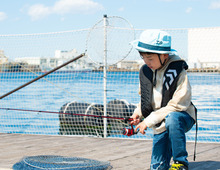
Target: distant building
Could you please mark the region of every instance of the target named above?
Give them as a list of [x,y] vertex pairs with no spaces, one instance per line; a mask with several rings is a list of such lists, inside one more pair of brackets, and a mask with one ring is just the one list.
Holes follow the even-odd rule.
[[[30,57],[16,58],[15,61],[16,62],[22,63],[34,66],[39,66],[39,68],[43,71],[48,71],[58,66],[63,64],[71,59],[78,56],[80,54],[78,54],[76,49],[72,49],[74,50],[66,51],[60,50],[56,50],[55,53],[54,57]],[[96,67],[94,63],[89,60],[87,56],[85,56],[75,61],[60,69],[60,71],[75,71],[92,70]]]
[[0,64],[4,64],[4,63],[8,62],[8,60],[4,53],[4,50],[0,50]]
[[220,42],[220,27],[215,27],[213,28],[193,28],[188,30],[188,62],[191,68],[203,68],[207,67],[216,68],[220,68],[220,46],[219,48]]
[[[69,51],[57,50],[56,49],[55,54],[54,58],[50,58],[42,57],[40,59],[40,66],[43,71],[47,71],[52,69],[58,66],[63,64],[71,59],[78,56],[79,55],[76,49],[74,49]],[[82,71],[91,70],[95,69],[95,64],[89,60],[87,56],[85,56],[75,61],[60,69],[60,71]]]
[[15,58],[14,62],[15,61],[16,62],[25,63],[31,65],[40,65],[40,59],[41,61],[40,57],[23,57],[21,58]]
[[73,57],[73,56],[77,56],[78,54],[77,50],[75,49],[68,51],[61,50],[57,50],[56,49],[54,58],[61,59],[69,59]]
[[117,64],[117,68],[122,69],[132,70],[130,71],[134,70],[139,70],[140,68],[144,63],[144,61],[142,60],[132,60],[134,61],[128,60],[123,60],[118,63]]

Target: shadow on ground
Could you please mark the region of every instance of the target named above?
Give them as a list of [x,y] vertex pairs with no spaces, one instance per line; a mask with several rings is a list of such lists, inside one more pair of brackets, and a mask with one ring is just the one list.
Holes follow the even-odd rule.
[[189,169],[192,170],[198,170],[196,169],[201,170],[220,170],[220,161],[202,161],[198,162],[190,162],[189,165]]

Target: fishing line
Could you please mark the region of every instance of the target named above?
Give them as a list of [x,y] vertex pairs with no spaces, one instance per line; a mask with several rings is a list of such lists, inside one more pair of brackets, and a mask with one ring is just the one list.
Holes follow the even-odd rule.
[[82,114],[72,113],[64,112],[66,113],[61,112],[49,111],[35,110],[29,109],[25,109],[9,108],[0,108],[2,110],[7,110],[20,111],[29,112],[44,113],[62,114],[68,115],[83,116],[91,117],[100,118],[114,119],[118,120],[122,120],[126,122],[134,120],[132,119],[134,118],[126,117],[127,118],[119,117],[108,116],[94,115]]
[[42,75],[41,75],[34,79],[16,88],[1,96],[0,95],[0,99],[4,99],[3,98],[8,96],[8,95],[12,94],[17,91],[33,83],[46,76],[65,66],[72,62],[77,60],[86,55],[84,53],[76,57],[61,65],[49,71]]
[[[82,98],[78,97],[72,93],[61,87],[51,81],[50,82],[47,78],[43,77],[42,79],[43,79],[49,83],[53,85],[59,89],[65,92],[71,96],[72,96],[78,99],[84,101],[82,102],[89,103],[86,101]],[[37,76],[41,76],[35,72],[34,72],[31,70],[25,67],[19,63],[18,63],[20,66],[32,73],[36,75]],[[104,111],[100,109],[100,108],[93,105],[90,107],[92,107],[97,110],[103,113]],[[20,111],[18,110],[23,111],[21,110],[23,109],[15,109],[11,108],[13,109],[7,108],[3,108],[6,110],[15,110]],[[122,121],[120,120],[122,119],[116,119],[116,121],[121,122],[119,123],[126,124]],[[47,113],[52,113],[50,112],[44,111],[40,111],[38,112]],[[23,110],[24,111],[32,111],[30,110]],[[0,108],[0,109],[4,109],[2,108]],[[65,114],[64,112],[63,114]],[[68,113],[67,115],[69,115]],[[108,113],[107,115],[109,115]],[[105,118],[104,116],[103,118]]]
[[[103,49],[106,53],[107,51],[108,62],[107,64],[108,66],[119,62],[126,58],[130,53],[132,49],[132,46],[128,43],[135,39],[135,34],[133,26],[126,20],[124,18],[113,16],[114,17],[109,17],[105,16],[107,17],[107,21],[106,24],[104,18],[95,24],[90,30],[87,36],[86,41],[85,52],[80,55],[84,56],[86,55],[92,61],[96,64],[102,66],[104,65],[104,62],[99,62],[102,61],[101,55],[102,57],[103,55]],[[33,73],[38,76],[37,80],[33,80],[19,87],[0,97],[0,99],[1,99],[9,95],[42,78],[54,86],[70,95],[79,99],[87,103],[85,100],[75,95],[54,83],[45,78],[45,76],[40,76],[36,73],[25,67],[21,64],[18,64],[21,66],[26,70]],[[99,108],[92,106],[93,107],[103,113],[105,112]],[[105,48],[104,44],[107,44],[107,48]],[[47,75],[53,72],[48,72],[46,75]],[[104,38],[103,39],[103,34],[105,34]],[[61,68],[56,69],[57,70]],[[116,120],[119,121],[121,120]]]
[[[68,91],[60,86],[56,84],[44,77],[42,79],[46,81],[59,89],[65,92],[71,96],[83,101],[83,102],[87,102],[84,100],[83,99],[83,98],[78,97],[69,91]],[[23,66],[22,64],[18,63],[18,65],[19,65],[26,70],[36,75],[36,76],[40,76],[40,75],[30,69]]]
[[[108,116],[94,115],[82,114],[63,112],[46,111],[38,110],[25,109],[9,108],[0,108],[2,110],[6,110],[6,111],[10,110],[24,112],[28,112],[43,113],[62,114],[74,116],[80,116],[91,117],[104,119],[104,118],[108,119],[112,119],[120,121],[122,121],[127,124],[129,122],[133,120],[133,118],[129,117],[120,117]],[[132,124],[131,123],[131,128],[122,128],[121,131],[122,129],[122,134],[126,136],[131,136],[136,134],[140,131],[135,132]],[[98,137],[99,135],[99,133],[95,130],[97,134]]]
[[[109,65],[115,64],[126,58],[130,53],[133,47],[128,43],[132,41],[135,39],[135,32],[133,27],[128,21],[121,17],[115,16],[109,16],[111,17],[107,17],[107,25],[105,26],[104,23],[104,19],[103,19],[99,21],[90,29],[86,39],[85,51],[81,54],[84,56],[88,56],[95,64],[99,65],[103,65],[104,64],[99,62],[102,61],[101,55],[102,56],[103,56],[104,44],[103,32],[105,27],[106,27],[106,38],[107,44],[108,64]],[[75,95],[71,94],[72,93],[66,91],[66,90],[45,78],[43,79],[52,84],[61,90],[66,92],[72,96],[76,97]],[[40,76],[40,75],[22,65],[22,64],[18,63],[21,67],[38,76]],[[10,94],[6,94],[8,95],[4,95],[0,96],[0,100],[1,99],[5,97]],[[79,99],[83,100],[82,99],[82,98],[77,97]],[[25,34],[25,36],[29,35],[30,34]],[[47,33],[43,33],[46,34],[47,36]],[[60,69],[59,67],[57,70]],[[47,75],[50,74],[49,72]],[[118,32],[121,31],[123,32]],[[120,38],[115,38],[118,37]]]

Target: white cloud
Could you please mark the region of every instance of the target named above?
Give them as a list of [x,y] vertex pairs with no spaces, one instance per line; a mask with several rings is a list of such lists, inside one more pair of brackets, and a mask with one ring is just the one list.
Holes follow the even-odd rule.
[[53,7],[53,12],[56,13],[60,14],[71,13],[92,13],[103,9],[103,7],[102,5],[91,0],[58,0]]
[[188,7],[185,11],[186,13],[190,13],[192,11],[192,7]]
[[49,7],[45,6],[42,4],[37,4],[30,7],[28,11],[28,14],[31,16],[32,20],[35,20],[43,18],[51,14],[64,14],[71,13],[76,14],[78,13],[89,14],[93,13],[97,11],[103,10],[104,8],[102,5],[91,0],[60,0],[56,2],[55,3],[53,6]]
[[37,20],[45,17],[49,15],[51,12],[50,8],[45,6],[41,4],[38,4],[31,6],[28,11],[28,15],[30,15],[32,19],[33,20]]
[[7,17],[6,13],[2,12],[0,12],[0,21],[2,21],[6,19]]
[[124,7],[122,7],[118,9],[118,11],[123,12],[125,10]]
[[209,9],[220,9],[220,0],[216,1],[211,2],[210,7],[209,5]]

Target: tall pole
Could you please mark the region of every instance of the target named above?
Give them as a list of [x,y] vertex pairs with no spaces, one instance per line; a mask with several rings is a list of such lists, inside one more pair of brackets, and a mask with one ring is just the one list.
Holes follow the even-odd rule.
[[[103,106],[104,104],[104,116],[107,116],[107,73],[106,75],[107,67],[107,15],[105,15],[103,16],[104,24],[104,54],[103,61],[104,65],[103,70],[103,77],[104,93],[104,98],[103,102],[104,100]],[[104,138],[108,137],[107,136],[107,118],[105,118],[103,119],[104,123]]]

